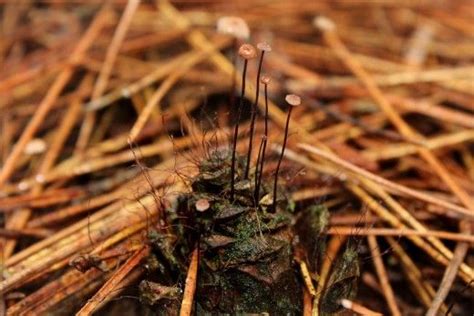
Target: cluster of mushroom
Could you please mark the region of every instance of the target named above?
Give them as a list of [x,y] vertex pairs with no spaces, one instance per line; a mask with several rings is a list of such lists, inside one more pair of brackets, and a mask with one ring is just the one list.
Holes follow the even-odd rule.
[[[246,43],[242,44],[238,50],[238,54],[244,61],[241,84],[240,102],[237,109],[237,122],[234,128],[231,169],[231,200],[233,200],[235,191],[235,177],[236,147],[239,130],[239,126],[245,94],[246,86],[246,75],[248,62],[258,57],[257,48],[260,53],[256,83],[256,93],[254,101],[251,108],[251,117],[248,149],[244,177],[245,181],[249,179],[250,162],[252,150],[256,115],[260,92],[260,84],[263,84],[265,93],[264,134],[262,138],[258,154],[255,173],[255,199],[258,200],[268,138],[268,86],[271,80],[269,76],[265,75],[261,75],[264,55],[272,50],[271,46],[265,42],[259,42],[256,49],[252,44]],[[246,22],[242,18],[229,16],[220,18],[217,23],[217,28],[218,32],[232,36],[234,40],[234,47],[235,49],[239,40],[247,40],[250,36],[250,31]],[[276,210],[278,174],[285,149],[288,136],[290,118],[293,107],[301,105],[301,98],[294,94],[288,94],[285,99],[290,106],[288,112],[282,149],[275,173],[273,189],[273,210]]]

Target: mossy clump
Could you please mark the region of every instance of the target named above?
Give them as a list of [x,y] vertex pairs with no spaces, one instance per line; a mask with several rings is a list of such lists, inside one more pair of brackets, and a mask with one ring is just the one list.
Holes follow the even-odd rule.
[[[279,187],[276,208],[273,208],[272,183],[262,182],[259,197],[255,196],[254,175],[252,169],[248,179],[243,179],[244,169],[244,158],[237,157],[235,173],[235,191],[234,198],[230,199],[231,155],[224,151],[217,151],[201,163],[199,173],[191,182],[192,191],[180,197],[176,206],[167,212],[168,230],[164,233],[153,233],[150,240],[154,250],[152,255],[155,259],[147,266],[158,266],[153,277],[154,281],[169,287],[179,284],[183,285],[189,263],[189,255],[197,245],[200,251],[199,266],[196,294],[196,311],[200,314],[220,314],[269,313],[273,315],[301,315],[304,284],[294,259],[294,248],[296,240],[300,240],[299,246],[306,247],[309,261],[321,256],[325,240],[321,236],[327,223],[327,211],[320,207],[312,207],[300,214],[297,221],[294,212],[294,205],[284,187]],[[156,295],[147,300],[156,304]],[[165,262],[160,265],[156,265],[156,260]],[[206,208],[198,207],[205,201]],[[295,234],[301,235],[295,240]]]
[[[194,236],[194,241],[200,241],[201,257],[196,299],[200,310],[209,312],[230,313],[255,313],[268,312],[272,314],[300,314],[302,307],[302,288],[296,270],[293,266],[291,216],[288,207],[287,199],[279,199],[277,209],[271,213],[267,211],[267,206],[255,200],[254,175],[250,174],[249,179],[242,179],[244,168],[243,159],[238,156],[235,179],[235,193],[234,200],[230,201],[230,155],[222,151],[215,151],[210,158],[201,164],[200,173],[192,182],[193,191],[184,198],[178,208],[179,217],[184,218],[198,229]],[[195,212],[195,202],[202,198],[208,199],[211,207],[204,212]],[[268,199],[270,185],[264,185],[260,196],[263,200]],[[193,234],[190,230],[187,234]]]

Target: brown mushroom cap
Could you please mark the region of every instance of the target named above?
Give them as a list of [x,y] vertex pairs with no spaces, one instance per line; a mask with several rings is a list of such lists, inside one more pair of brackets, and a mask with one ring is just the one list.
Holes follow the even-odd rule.
[[288,104],[295,107],[300,105],[301,103],[301,98],[297,95],[293,94],[290,94],[286,95],[285,99]]
[[272,50],[271,45],[266,42],[261,42],[257,44],[257,48],[262,51],[269,52],[273,51]]
[[248,26],[246,22],[242,18],[234,16],[225,16],[218,19],[217,24],[217,31],[221,33],[231,35],[237,38],[244,39],[248,39],[250,36],[250,31]]
[[247,43],[242,45],[241,45],[238,52],[241,57],[247,60],[256,58],[257,57],[257,53],[255,47],[252,45]]
[[196,210],[200,212],[203,212],[209,209],[210,205],[209,201],[206,199],[202,198],[202,199],[197,200],[195,204]]
[[264,74],[262,75],[260,80],[262,84],[267,85],[271,82],[271,77],[267,75]]

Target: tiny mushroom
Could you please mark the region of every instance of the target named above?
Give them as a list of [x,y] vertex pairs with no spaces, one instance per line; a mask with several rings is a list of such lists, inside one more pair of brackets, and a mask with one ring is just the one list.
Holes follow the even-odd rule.
[[251,120],[249,137],[247,157],[244,178],[248,179],[249,175],[251,158],[253,145],[253,141],[257,108],[259,98],[260,86],[260,79],[262,68],[264,56],[265,52],[271,52],[271,47],[268,43],[264,42],[257,43],[257,48],[261,51],[260,56],[258,67],[255,89],[256,94],[255,96],[255,100],[252,106],[251,111]]
[[271,82],[271,77],[265,74],[264,74],[261,76],[261,80],[260,80],[262,84],[267,85]]
[[266,42],[261,42],[257,44],[257,48],[262,51],[267,52],[271,52],[272,50],[271,45]]
[[231,35],[236,38],[243,39],[248,39],[250,36],[250,31],[248,26],[244,19],[234,16],[225,16],[218,19],[217,24],[217,31],[221,33]]
[[34,155],[43,153],[47,148],[47,146],[46,142],[42,139],[38,138],[33,138],[35,139],[30,140],[25,147],[24,152],[25,154],[30,155]]
[[240,46],[238,53],[244,60],[244,65],[242,73],[242,79],[241,90],[240,101],[237,113],[237,122],[234,127],[233,146],[232,150],[231,171],[231,186],[230,197],[233,201],[235,188],[234,189],[235,181],[235,169],[236,149],[240,119],[244,100],[246,84],[246,73],[248,64],[248,60],[255,58],[258,55],[254,46],[246,43]]
[[203,212],[209,209],[210,208],[210,204],[208,200],[209,199],[202,198],[198,200],[197,200],[195,204],[196,210],[200,212]]
[[301,103],[301,99],[298,95],[294,94],[290,94],[286,95],[285,99],[288,104],[294,107],[299,106]]
[[323,16],[318,16],[313,19],[313,25],[318,29],[324,32],[327,31],[332,31],[336,28],[335,24],[332,20],[327,17]]
[[283,158],[286,145],[288,136],[291,113],[293,108],[301,105],[301,99],[298,95],[294,94],[288,94],[285,98],[286,101],[290,106],[288,113],[285,127],[285,131],[282,149],[278,162],[275,173],[274,185],[273,190],[273,211],[276,211],[277,191],[278,176],[281,163]]
[[252,45],[247,43],[242,45],[241,45],[238,52],[239,56],[240,56],[246,60],[248,60],[253,59],[257,57],[257,53],[255,47]]
[[261,143],[257,158],[257,165],[255,173],[256,178],[255,187],[255,200],[258,201],[260,196],[260,187],[262,179],[265,157],[265,153],[268,140],[268,85],[271,81],[271,77],[265,74],[262,74],[260,81],[264,86],[265,105],[264,120],[264,134]]

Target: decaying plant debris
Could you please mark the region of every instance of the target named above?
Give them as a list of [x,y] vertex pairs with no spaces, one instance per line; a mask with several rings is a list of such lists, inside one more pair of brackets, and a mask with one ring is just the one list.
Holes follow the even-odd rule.
[[[473,290],[474,138],[474,8],[470,1],[390,1],[164,1],[5,1],[0,4],[0,176],[1,248],[0,315],[117,315],[253,313],[308,315],[342,314],[445,315],[471,315]],[[257,47],[256,54],[238,48],[247,44]],[[231,26],[217,22],[224,17],[230,17]],[[300,95],[301,101],[286,98],[288,94]],[[236,34],[240,21],[249,25]]]

